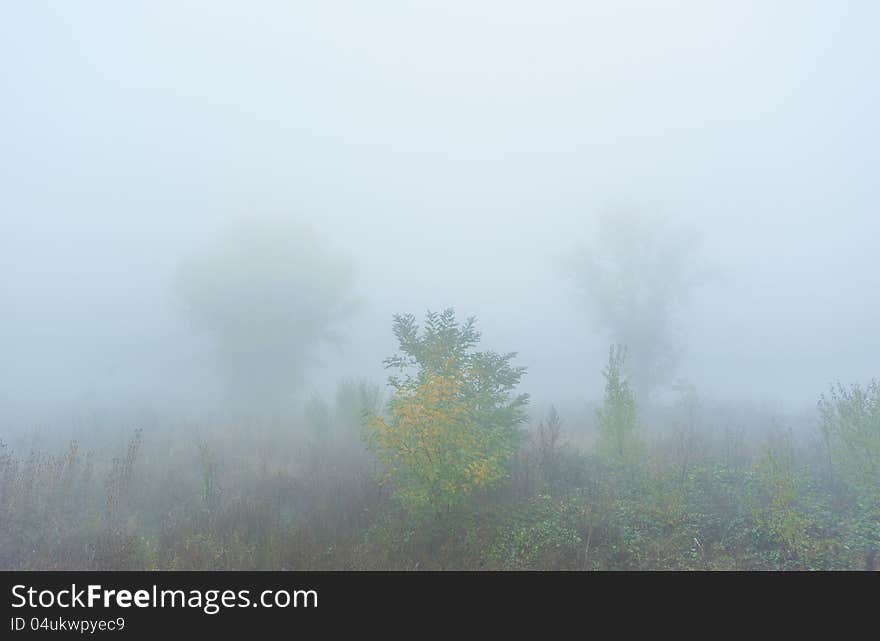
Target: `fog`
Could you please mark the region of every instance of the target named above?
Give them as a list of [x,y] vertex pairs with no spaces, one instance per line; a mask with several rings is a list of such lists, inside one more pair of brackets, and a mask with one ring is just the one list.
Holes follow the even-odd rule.
[[[461,316],[477,315],[487,348],[516,352],[534,407],[577,405],[600,397],[609,337],[585,309],[560,264],[581,244],[593,244],[601,217],[629,211],[695,233],[698,278],[677,314],[682,354],[677,373],[707,397],[810,408],[832,381],[863,382],[876,375],[880,354],[879,181],[880,50],[877,3],[759,2],[626,2],[310,3],[6,3],[0,18],[0,363],[0,417],[7,430],[80,412],[147,407],[168,413],[211,414],[229,401],[210,341],[175,304],[175,283],[191,256],[243,230],[308,230],[329,253],[352,264],[351,313],[339,317],[333,340],[323,341],[295,392],[301,400],[348,377],[385,381],[382,360],[395,350],[391,316],[453,306]],[[316,261],[314,286],[323,287],[326,272]],[[225,273],[234,280],[239,263],[231,257]]]

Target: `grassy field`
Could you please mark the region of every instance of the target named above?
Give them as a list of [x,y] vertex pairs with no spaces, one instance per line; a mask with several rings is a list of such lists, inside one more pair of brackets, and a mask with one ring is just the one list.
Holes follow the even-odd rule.
[[7,569],[369,569],[730,570],[876,569],[880,544],[880,502],[875,491],[850,482],[834,466],[816,417],[792,418],[745,407],[733,421],[731,411],[680,404],[644,413],[639,430],[643,445],[630,459],[618,460],[595,453],[596,427],[588,412],[579,419],[531,417],[502,481],[447,509],[425,514],[401,506],[373,453],[365,447],[360,416],[367,386],[344,384],[334,402],[312,400],[303,417],[294,421],[194,424],[140,417],[137,421],[94,418],[64,432],[33,430],[0,448],[0,567]]

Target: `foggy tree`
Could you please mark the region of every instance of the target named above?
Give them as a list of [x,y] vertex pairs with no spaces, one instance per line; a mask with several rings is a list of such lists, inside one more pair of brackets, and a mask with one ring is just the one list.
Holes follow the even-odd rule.
[[236,409],[271,411],[285,407],[302,384],[307,369],[316,363],[319,347],[325,343],[339,343],[341,323],[354,311],[353,289],[355,269],[348,259],[332,251],[320,236],[309,227],[245,223],[201,249],[182,263],[175,282],[174,295],[179,308],[196,329],[210,337],[229,403]]
[[397,498],[405,505],[416,510],[441,511],[458,504],[474,490],[492,486],[506,475],[507,464],[522,434],[518,426],[525,421],[526,394],[512,395],[526,369],[510,365],[515,353],[478,352],[473,350],[481,337],[471,317],[463,325],[457,321],[451,308],[439,313],[428,312],[423,332],[412,315],[394,316],[394,331],[401,353],[385,360],[386,367],[400,370],[405,375],[388,378],[393,391],[387,420],[377,415],[369,424],[370,443],[394,484]]
[[608,363],[603,373],[606,383],[603,403],[596,413],[599,436],[599,450],[623,462],[634,449],[637,443],[636,437],[637,415],[635,397],[624,372],[626,357],[626,349],[622,346],[618,345],[610,347]]
[[836,475],[854,490],[857,508],[854,526],[854,548],[861,549],[865,555],[864,569],[875,570],[880,550],[880,381],[873,379],[864,387],[856,383],[847,388],[839,383],[831,388],[828,395],[822,395],[818,404],[821,431]]
[[557,451],[559,439],[561,434],[563,421],[557,411],[555,406],[551,405],[549,409],[545,420],[540,421],[538,427],[538,437],[540,446],[541,466],[543,470],[554,470],[556,463]]
[[675,324],[675,314],[686,300],[693,284],[695,236],[686,229],[665,224],[661,219],[620,212],[602,216],[593,245],[577,249],[568,260],[568,272],[598,329],[605,331],[613,343],[626,346],[630,361],[631,381],[638,398],[646,400],[657,387],[671,380],[677,369],[681,351]]
[[818,404],[821,430],[833,464],[840,475],[854,486],[869,489],[880,497],[880,381],[873,380],[865,387],[855,384],[847,389],[839,383],[831,388],[828,395],[822,395]]

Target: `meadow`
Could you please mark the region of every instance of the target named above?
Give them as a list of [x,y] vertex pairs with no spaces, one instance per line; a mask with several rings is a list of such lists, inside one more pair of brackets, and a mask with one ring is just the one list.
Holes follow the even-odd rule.
[[471,489],[462,499],[429,505],[408,502],[400,492],[406,477],[390,477],[369,437],[365,417],[387,413],[387,393],[382,386],[363,381],[343,381],[333,399],[311,398],[298,419],[239,422],[217,418],[202,424],[161,418],[148,412],[127,418],[94,415],[58,432],[46,428],[23,433],[0,449],[0,567],[7,569],[322,569],[663,570],[876,570],[880,545],[880,506],[876,483],[861,484],[870,463],[834,439],[856,438],[853,421],[863,420],[876,448],[878,389],[839,390],[812,414],[789,416],[761,407],[709,403],[686,389],[674,403],[640,408],[629,448],[622,457],[603,446],[602,404],[588,405],[573,417],[532,410],[517,428],[518,439],[495,481]]

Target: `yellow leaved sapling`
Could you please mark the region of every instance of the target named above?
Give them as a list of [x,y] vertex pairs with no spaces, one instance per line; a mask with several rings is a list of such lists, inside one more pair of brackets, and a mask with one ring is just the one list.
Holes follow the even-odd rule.
[[442,512],[460,504],[475,491],[491,487],[506,476],[508,463],[522,436],[521,424],[526,420],[527,394],[513,394],[526,368],[510,365],[515,353],[500,354],[489,351],[473,351],[481,337],[473,317],[459,324],[452,308],[439,313],[428,312],[423,330],[412,315],[395,315],[393,329],[399,345],[399,353],[385,360],[385,366],[399,372],[388,379],[393,392],[385,416],[373,415],[367,423],[368,442],[386,471],[386,481],[393,484],[396,498],[407,508],[429,512]]

